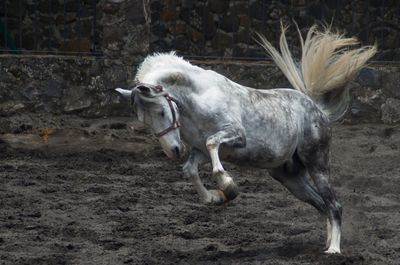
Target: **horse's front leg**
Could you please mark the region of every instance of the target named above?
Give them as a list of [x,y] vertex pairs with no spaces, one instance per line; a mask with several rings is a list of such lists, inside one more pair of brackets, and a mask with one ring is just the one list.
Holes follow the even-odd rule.
[[237,129],[229,129],[220,131],[215,134],[208,137],[206,144],[208,150],[210,155],[213,171],[213,175],[215,175],[220,189],[223,193],[225,197],[225,201],[229,201],[235,199],[238,194],[238,188],[234,181],[224,169],[219,158],[218,152],[221,144],[224,144],[231,147],[244,147],[246,144],[246,142],[243,130]]
[[220,205],[226,202],[226,198],[222,191],[212,190],[207,190],[204,186],[199,176],[198,170],[198,166],[205,163],[210,159],[204,154],[198,150],[193,148],[190,152],[189,157],[187,161],[183,167],[183,170],[185,177],[189,178],[195,187],[200,197],[200,200],[205,203],[208,204]]

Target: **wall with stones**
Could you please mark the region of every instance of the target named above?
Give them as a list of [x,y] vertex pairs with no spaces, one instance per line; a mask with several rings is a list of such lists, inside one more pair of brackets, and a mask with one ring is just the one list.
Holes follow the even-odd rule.
[[[264,34],[271,42],[276,43],[280,33],[280,19],[286,24],[291,24],[292,19],[296,20],[300,28],[304,32],[316,21],[332,22],[334,27],[344,31],[353,36],[357,36],[365,44],[372,44],[376,41],[381,49],[375,60],[400,60],[400,2],[395,0],[379,1],[371,0],[367,1],[361,0],[289,0],[209,0],[205,1],[179,0],[151,0],[151,50],[160,51],[176,50],[185,55],[228,57],[265,57],[262,50],[253,39],[254,31]],[[297,33],[292,26],[288,33],[289,43],[297,43]]]
[[[157,40],[154,36],[155,25],[157,25],[155,10],[160,10],[162,18],[172,24],[175,18],[176,27],[182,22],[172,13],[164,13],[164,4],[173,4],[173,0],[167,1],[139,0],[100,0],[95,7],[102,12],[98,22],[102,30],[102,57],[64,56],[46,56],[0,55],[0,115],[9,117],[17,113],[26,112],[48,112],[56,114],[76,114],[88,117],[99,117],[111,115],[130,115],[129,104],[124,104],[120,98],[114,91],[115,87],[125,87],[132,83],[137,66],[149,52],[151,43]],[[363,70],[351,85],[354,100],[346,120],[353,123],[360,122],[373,122],[400,123],[400,65],[373,64],[370,68]],[[285,78],[273,64],[259,62],[207,60],[192,62],[208,69],[212,69],[243,85],[259,88],[289,87]],[[223,17],[222,11],[231,8],[231,3],[227,6],[226,1],[209,1],[213,11]],[[216,28],[206,32],[210,49],[215,45],[218,50],[221,44],[213,43],[213,39],[221,30]],[[190,6],[190,12],[195,12],[194,3],[198,4],[202,1],[182,1],[182,5]],[[245,24],[246,18],[240,17],[238,31]],[[192,32],[190,36],[197,36],[191,29],[185,26],[181,32]],[[198,28],[199,37],[203,35],[202,28]],[[170,28],[163,32],[168,36]],[[208,19],[214,21],[214,15]],[[226,28],[232,23],[227,23]],[[158,25],[162,30],[163,25]]]
[[32,1],[20,1],[4,0],[0,9],[1,29],[0,46],[7,49],[29,51],[64,52],[100,52],[102,40],[102,29],[99,25],[103,14],[100,10],[101,1],[84,0],[84,1],[69,0],[55,1],[42,0]]
[[134,65],[129,65],[113,60],[99,60],[94,58],[60,57],[24,57],[26,58],[7,56],[9,57],[0,57],[0,116],[9,116],[19,112],[48,112],[56,114],[76,114],[89,117],[100,117],[106,115],[129,114],[128,106],[119,103],[119,98],[113,90],[115,87],[126,86],[127,80],[132,79],[135,71]]
[[[102,56],[70,56],[36,55],[0,54],[0,116],[9,116],[19,112],[49,112],[57,114],[64,113],[73,113],[90,117],[99,117],[104,115],[121,114],[129,114],[129,110],[120,104],[115,104],[119,99],[114,91],[115,87],[125,87],[128,83],[132,83],[137,65],[141,62],[148,52],[149,46],[149,28],[148,5],[147,0],[129,0],[73,1],[65,0],[66,5],[71,2],[71,10],[73,10],[72,2],[83,4],[96,3],[97,12],[102,14],[96,18],[100,31]],[[41,3],[47,1],[27,1],[31,3]],[[53,2],[65,3],[63,0]],[[43,11],[45,17],[46,5]],[[9,5],[8,12],[11,18]]]
[[[114,90],[115,87],[124,87],[133,80],[137,64],[127,64],[114,60],[101,60],[93,58],[83,58],[51,57],[43,58],[29,57],[25,58],[11,57],[0,57],[0,116],[10,116],[16,113],[25,112],[48,112],[56,114],[76,114],[87,117],[99,117],[117,115],[130,115],[129,105],[120,98]],[[352,104],[345,121],[349,123],[371,122],[400,123],[400,66],[373,65],[361,71],[357,78],[350,85],[353,99]],[[208,60],[206,61],[193,61],[193,63],[207,69],[212,69],[243,85],[259,88],[267,89],[279,87],[290,87],[288,82],[279,70],[272,63],[238,62],[227,62]]]

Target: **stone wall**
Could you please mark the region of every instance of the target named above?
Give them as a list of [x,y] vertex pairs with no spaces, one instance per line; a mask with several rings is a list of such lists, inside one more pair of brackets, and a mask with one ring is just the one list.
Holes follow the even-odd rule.
[[128,106],[119,103],[119,96],[113,91],[115,87],[126,86],[128,80],[133,79],[135,68],[134,64],[123,64],[121,60],[99,59],[87,57],[63,57],[43,56],[39,57],[1,56],[0,61],[0,116],[9,116],[19,112],[48,112],[56,114],[77,114],[88,117],[100,117],[106,115],[129,114]]
[[[292,19],[296,20],[300,28],[304,32],[316,21],[325,21],[329,23],[333,20],[333,26],[348,33],[348,35],[356,36],[365,44],[372,44],[376,41],[381,49],[375,60],[400,60],[400,2],[395,0],[379,1],[372,0],[368,1],[360,0],[313,0],[309,1],[301,0],[209,0],[205,1],[177,0],[151,0],[151,50],[161,51],[176,50],[185,55],[228,57],[266,57],[262,50],[253,39],[254,31],[262,33],[274,43],[278,40],[280,32],[280,19],[286,24],[291,24]],[[288,31],[289,43],[293,43],[294,39],[297,47],[297,33],[293,27]]]
[[99,24],[103,14],[100,10],[101,1],[93,1],[89,0],[81,1],[72,0],[54,1],[43,0],[31,1],[21,1],[3,0],[0,12],[0,16],[3,28],[0,40],[0,47],[7,48],[12,50],[33,51],[60,52],[98,52],[101,50],[102,36],[102,28]]
[[[114,115],[130,115],[129,105],[120,98],[113,89],[117,87],[124,87],[133,80],[137,64],[126,64],[119,60],[87,58],[53,57],[27,57],[23,58],[10,56],[8,57],[0,57],[0,116],[9,116],[21,112],[48,112],[56,114],[76,114],[87,117],[98,117]],[[400,66],[391,66],[373,65],[363,70],[350,85],[353,96],[351,108],[345,119],[349,123],[370,122],[400,123]],[[212,69],[243,85],[259,88],[267,89],[279,87],[290,87],[289,83],[277,68],[271,63],[209,61],[193,61],[193,63],[207,69]]]
[[[122,104],[121,99],[114,90],[115,87],[125,87],[132,83],[138,65],[149,52],[150,43],[155,41],[154,34],[149,34],[157,24],[154,18],[157,8],[163,12],[164,8],[156,5],[172,4],[174,0],[166,1],[140,0],[102,0],[97,2],[96,8],[102,13],[98,21],[102,31],[101,35],[103,57],[68,56],[0,55],[0,116],[9,116],[23,112],[47,112],[57,114],[76,114],[88,117],[99,117],[113,115],[130,115],[129,104]],[[346,120],[350,122],[377,122],[400,123],[400,66],[381,65],[375,64],[368,69],[362,71],[357,79],[351,84],[354,98],[352,106]],[[273,64],[260,62],[206,60],[208,61],[193,61],[193,63],[218,72],[243,85],[259,88],[289,87],[285,78]],[[210,7],[215,12],[221,12],[227,8],[232,8],[231,3],[226,7],[226,1],[209,1]],[[178,18],[169,16],[175,13],[162,13],[162,17],[172,23],[172,18],[176,18],[176,27],[180,23]],[[191,12],[196,9],[189,3],[199,3],[203,1],[182,1],[182,5],[191,6]],[[205,32],[211,36],[218,36],[219,29]],[[186,27],[185,30],[192,30]]]
[[[97,24],[101,26],[101,44],[103,57],[86,56],[21,55],[11,54],[0,55],[0,116],[7,116],[20,112],[48,112],[57,114],[66,113],[74,113],[85,116],[92,117],[117,114],[129,114],[128,107],[118,103],[119,97],[114,91],[115,87],[125,87],[128,83],[132,83],[137,65],[141,62],[148,52],[149,46],[149,28],[148,5],[147,0],[104,0],[100,1],[78,1],[82,4],[97,3],[97,12],[101,14]],[[66,1],[67,4],[73,1]]]

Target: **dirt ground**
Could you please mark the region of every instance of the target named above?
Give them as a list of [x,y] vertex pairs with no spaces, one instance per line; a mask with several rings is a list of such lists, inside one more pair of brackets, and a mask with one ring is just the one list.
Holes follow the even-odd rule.
[[[335,126],[333,133],[332,158],[332,182],[344,208],[342,255],[322,255],[325,238],[325,220],[311,207],[297,200],[262,170],[226,164],[241,190],[237,199],[223,206],[207,206],[200,203],[193,187],[182,175],[181,167],[182,161],[169,161],[163,154],[155,139],[150,137],[146,129],[127,118],[114,118],[90,120],[69,116],[53,116],[32,114],[0,119],[0,258],[0,264],[261,264],[400,264],[400,128],[395,126],[368,124]],[[201,170],[202,177],[209,188],[216,186],[209,173],[209,166]]]

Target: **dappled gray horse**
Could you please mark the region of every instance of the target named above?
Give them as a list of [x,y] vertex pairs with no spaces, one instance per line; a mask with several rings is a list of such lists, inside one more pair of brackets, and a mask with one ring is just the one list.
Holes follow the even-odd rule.
[[[288,48],[283,27],[279,53],[264,37],[260,36],[261,44],[271,56],[296,90],[284,89],[258,90],[240,85],[213,71],[203,69],[193,65],[172,53],[149,55],[140,66],[136,76],[137,85],[132,89],[127,90],[118,88],[117,91],[129,99],[139,120],[149,126],[158,138],[166,155],[171,158],[179,158],[185,149],[182,140],[190,147],[190,154],[183,168],[184,174],[192,181],[198,192],[202,201],[212,204],[219,204],[234,199],[238,193],[238,189],[229,174],[225,171],[220,159],[267,169],[272,177],[281,183],[299,199],[312,205],[322,214],[327,216],[327,234],[326,253],[340,253],[341,219],[342,209],[329,182],[329,151],[331,136],[330,123],[343,116],[349,104],[349,94],[346,86],[367,61],[376,51],[376,47],[365,47],[351,50],[343,48],[358,43],[354,38],[346,38],[327,29],[320,33],[312,26],[305,40],[300,36],[302,47],[302,58],[300,64],[295,64]],[[198,166],[211,161],[213,174],[217,180],[219,189],[207,190],[199,178]],[[315,187],[311,185],[310,179],[314,181]]]

